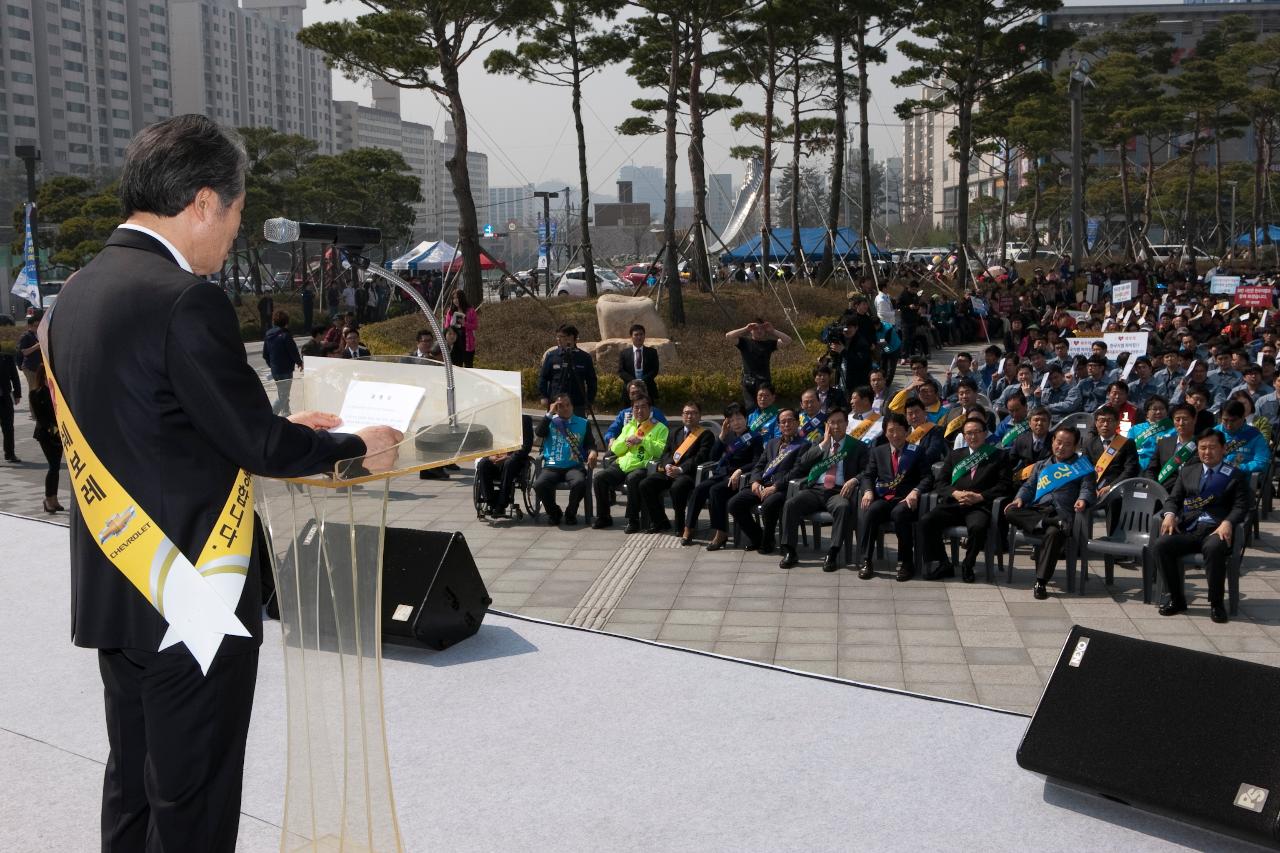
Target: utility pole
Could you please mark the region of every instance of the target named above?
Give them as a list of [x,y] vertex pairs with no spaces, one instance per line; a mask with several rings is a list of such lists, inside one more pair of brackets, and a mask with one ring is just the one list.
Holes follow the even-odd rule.
[[1225,245],[1228,253],[1233,258],[1235,257],[1236,243],[1237,236],[1236,231],[1236,212],[1237,190],[1238,181],[1232,180],[1226,181],[1231,187],[1231,201],[1228,237]]
[[1071,149],[1071,242],[1072,276],[1078,276],[1082,267],[1084,250],[1085,230],[1083,207],[1084,182],[1083,141],[1083,92],[1086,84],[1093,85],[1088,76],[1091,66],[1087,59],[1080,58],[1072,71],[1069,84]]
[[535,198],[541,198],[543,203],[543,253],[540,259],[545,262],[544,270],[545,280],[545,296],[551,296],[551,226],[549,214],[550,199],[559,197],[559,192],[534,191]]

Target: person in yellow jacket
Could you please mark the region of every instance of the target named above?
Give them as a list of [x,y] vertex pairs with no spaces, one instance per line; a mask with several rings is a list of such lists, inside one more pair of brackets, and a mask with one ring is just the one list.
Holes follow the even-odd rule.
[[609,508],[613,491],[623,484],[627,485],[626,526],[624,532],[629,534],[641,532],[640,519],[641,504],[639,484],[648,474],[648,464],[659,460],[664,453],[669,427],[651,419],[652,408],[650,400],[643,395],[632,399],[632,416],[619,435],[608,447],[614,458],[596,472],[593,482],[597,516],[592,524],[592,529],[603,529],[613,526]]

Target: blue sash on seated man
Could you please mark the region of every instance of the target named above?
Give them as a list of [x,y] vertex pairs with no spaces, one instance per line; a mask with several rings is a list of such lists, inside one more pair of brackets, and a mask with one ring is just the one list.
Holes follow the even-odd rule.
[[1221,432],[1209,431],[1197,440],[1197,460],[1183,465],[1175,477],[1164,512],[1158,537],[1153,537],[1153,554],[1170,592],[1170,600],[1160,608],[1160,615],[1173,615],[1187,610],[1187,599],[1183,581],[1182,557],[1191,553],[1203,553],[1208,585],[1208,598],[1212,622],[1228,622],[1228,614],[1224,604],[1226,569],[1237,526],[1246,520],[1252,499],[1247,474],[1223,462],[1226,444]]
[[[534,491],[547,514],[548,523],[554,526],[564,521],[576,525],[578,508],[586,494],[587,482],[586,462],[589,454],[595,447],[587,420],[574,414],[571,397],[562,394],[552,403],[552,410],[545,415],[533,432],[542,440],[541,468],[533,484]],[[569,485],[569,497],[564,511],[556,503],[556,489],[563,484]]]
[[1054,432],[1051,445],[1052,455],[1036,464],[1005,511],[1003,522],[1013,525],[1030,535],[1043,537],[1036,555],[1036,579],[1032,593],[1037,600],[1047,598],[1047,582],[1051,579],[1064,550],[1076,513],[1084,512],[1095,503],[1097,477],[1094,464],[1085,456],[1078,453],[1079,432],[1071,427],[1062,427]]
[[[788,480],[798,458],[813,445],[798,434],[799,420],[794,410],[782,409],[778,416],[779,436],[767,443],[758,459],[749,479],[742,484],[738,493],[730,498],[727,505],[728,512],[733,517],[746,540],[745,550],[758,550],[765,554],[771,553],[775,546],[775,533],[786,497]],[[758,506],[761,520],[756,521],[755,512]]]

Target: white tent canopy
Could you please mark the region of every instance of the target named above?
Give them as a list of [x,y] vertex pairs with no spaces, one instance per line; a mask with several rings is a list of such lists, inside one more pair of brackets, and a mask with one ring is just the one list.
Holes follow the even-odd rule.
[[434,243],[427,253],[423,256],[415,259],[414,269],[421,270],[440,270],[450,267],[460,256],[460,252],[453,246],[442,240]]
[[425,240],[409,251],[389,263],[390,268],[397,271],[414,270],[421,268],[418,263],[437,245],[437,241]]

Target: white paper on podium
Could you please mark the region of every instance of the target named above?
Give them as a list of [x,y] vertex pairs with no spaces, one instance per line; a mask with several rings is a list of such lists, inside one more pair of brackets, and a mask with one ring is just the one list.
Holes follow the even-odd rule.
[[343,424],[332,431],[342,433],[354,433],[368,426],[383,425],[389,426],[401,432],[407,431],[425,393],[425,388],[402,384],[357,380],[350,383],[339,414]]

